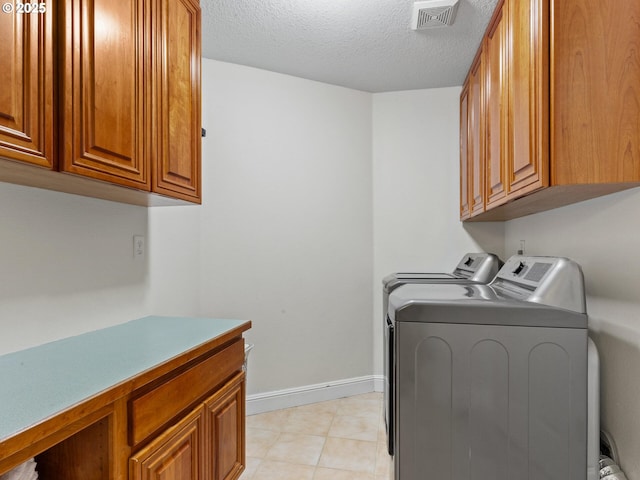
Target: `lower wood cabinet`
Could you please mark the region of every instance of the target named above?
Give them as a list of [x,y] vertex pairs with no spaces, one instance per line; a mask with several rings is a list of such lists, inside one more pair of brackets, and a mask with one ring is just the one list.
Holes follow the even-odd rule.
[[224,480],[233,480],[238,478],[244,469],[245,459],[245,382],[243,373],[230,382],[222,389],[207,400],[205,404],[205,431],[208,442],[205,442],[206,460],[208,460],[205,479]]
[[245,390],[244,373],[240,373],[193,410],[155,438],[151,443],[133,455],[130,460],[130,480],[236,480],[244,470],[245,448],[244,440],[245,418],[245,410],[244,406]]
[[[245,405],[244,340],[241,333],[250,328],[250,322],[198,318],[146,317],[135,321],[69,339],[0,358],[0,380],[14,385],[19,401],[12,403],[11,396],[0,394],[0,434],[9,411],[35,410],[37,417],[11,435],[0,438],[0,476],[34,456],[40,480],[237,480],[243,471],[245,462]],[[59,395],[69,400],[53,415],[40,416],[40,398],[55,400]],[[127,370],[122,374],[95,366],[112,362]],[[24,391],[35,392],[41,388],[36,401],[20,397]],[[42,382],[39,376],[49,379],[53,370],[63,381]],[[9,372],[19,365],[23,374],[18,381]],[[90,382],[91,395],[83,386]],[[96,394],[93,385],[101,385]],[[95,346],[88,349],[87,342]]]
[[130,480],[198,480],[203,479],[204,463],[203,445],[206,441],[203,431],[204,407],[199,407],[161,435],[147,447],[131,458],[131,469]]

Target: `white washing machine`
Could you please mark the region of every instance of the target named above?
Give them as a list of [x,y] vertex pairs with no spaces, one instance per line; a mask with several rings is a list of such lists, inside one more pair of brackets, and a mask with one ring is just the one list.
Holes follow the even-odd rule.
[[508,260],[489,285],[406,284],[392,292],[389,298],[387,336],[394,340],[387,345],[389,366],[394,378],[391,388],[393,428],[390,434],[394,443],[394,480],[586,480],[588,471],[597,473],[599,427],[592,422],[588,429],[588,337],[583,275],[579,266],[566,258],[513,256]]

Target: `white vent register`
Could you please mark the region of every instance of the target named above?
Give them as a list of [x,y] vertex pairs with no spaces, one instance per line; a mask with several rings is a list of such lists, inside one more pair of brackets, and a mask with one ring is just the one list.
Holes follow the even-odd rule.
[[414,3],[411,27],[414,30],[419,30],[438,27],[443,27],[452,25],[455,19],[456,13],[458,8],[459,0],[432,0],[430,1],[418,1]]

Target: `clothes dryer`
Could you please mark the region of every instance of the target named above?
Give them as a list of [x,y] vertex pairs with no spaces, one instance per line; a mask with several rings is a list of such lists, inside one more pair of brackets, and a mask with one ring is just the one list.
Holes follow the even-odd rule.
[[406,284],[392,292],[389,298],[387,335],[394,339],[387,356],[394,380],[391,389],[394,456],[394,480],[507,480],[518,479],[553,480],[585,480],[587,476],[587,365],[588,337],[583,275],[579,265],[565,258],[513,256],[508,260],[489,285]]
[[[466,253],[455,267],[451,273],[437,272],[400,272],[388,275],[383,280],[383,327],[386,334],[391,332],[385,328],[388,308],[388,301],[390,293],[402,286],[408,284],[428,284],[432,283],[443,284],[466,284],[489,283],[496,275],[503,263],[496,254],[484,253]],[[393,407],[393,399],[390,395],[393,372],[388,369],[387,345],[394,340],[385,334],[384,343],[385,341],[384,373],[385,383],[384,387],[385,405],[384,416],[387,433],[394,428],[390,424],[393,420],[389,413]],[[389,454],[393,456],[393,442],[388,434],[387,448]]]

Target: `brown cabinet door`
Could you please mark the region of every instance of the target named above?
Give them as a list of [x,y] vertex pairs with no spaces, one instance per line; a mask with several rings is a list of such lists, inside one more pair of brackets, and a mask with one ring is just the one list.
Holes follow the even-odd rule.
[[244,469],[245,459],[245,377],[244,373],[240,373],[206,402],[206,432],[207,442],[204,446],[207,450],[208,463],[207,469],[208,473],[207,480],[234,480],[238,478]]
[[640,181],[640,1],[604,2],[594,0],[553,0],[554,29],[552,42],[553,72],[552,82],[553,96],[552,183],[556,185]]
[[507,40],[506,19],[504,13],[504,4],[498,4],[498,9],[488,30],[484,45],[485,55],[485,135],[486,147],[485,152],[487,209],[502,203],[506,200],[506,185],[507,167],[506,162],[508,147],[506,123],[506,107],[507,103],[506,84],[506,65]]
[[202,455],[203,433],[203,420],[204,412],[203,408],[199,407],[156,439],[152,443],[130,458],[130,480],[203,480],[203,459]]
[[157,156],[153,164],[153,191],[196,202],[201,200],[201,118],[200,85],[201,81],[200,10],[198,2],[193,0],[156,0],[153,16],[153,26],[155,33],[154,60],[156,81],[154,96],[153,117],[158,119],[157,130]]
[[463,87],[461,94],[460,107],[460,219],[464,220],[470,217],[469,200],[469,152],[468,148],[469,138],[468,108],[469,94],[468,96],[469,88],[468,81]]
[[[44,11],[40,13],[0,13],[0,96],[0,157],[21,161],[50,168],[54,168],[53,117],[53,37],[52,27],[55,14],[51,0],[38,4]],[[4,5],[13,5],[12,1]]]
[[509,74],[509,133],[510,141],[508,166],[509,190],[509,198],[513,198],[549,185],[549,99],[548,60],[549,0],[508,0],[509,33],[510,47],[508,68]]
[[482,86],[483,80],[483,52],[481,51],[471,68],[469,80],[469,108],[468,112],[469,132],[469,141],[468,145],[469,157],[469,173],[470,191],[469,195],[470,209],[470,215],[473,216],[483,212],[485,208],[485,195],[484,190],[485,184],[484,161],[484,132],[483,109],[483,90]]
[[145,190],[150,190],[150,173],[149,169],[150,119],[146,98],[149,93],[149,65],[144,54],[148,47],[148,19],[149,5],[147,0],[67,0],[60,25],[63,65],[62,85],[60,107],[63,113],[61,137],[61,170]]

